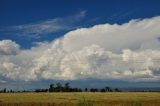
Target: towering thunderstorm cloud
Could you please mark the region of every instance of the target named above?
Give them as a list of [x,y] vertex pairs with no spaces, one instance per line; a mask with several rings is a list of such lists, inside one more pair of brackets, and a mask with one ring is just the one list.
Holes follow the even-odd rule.
[[40,80],[44,79],[63,80],[76,80],[90,78],[107,80],[112,79],[132,81],[156,81],[160,80],[160,22],[160,17],[159,16],[148,19],[138,20],[132,20],[127,23],[120,25],[115,24],[111,25],[111,24],[96,25],[92,27],[88,28],[82,28],[68,32],[63,38],[60,38],[49,43],[45,43],[41,42],[37,44],[37,46],[30,49],[25,50],[21,50],[19,45],[13,41],[9,40],[4,40],[0,41],[0,76],[6,79],[14,80],[29,81]]

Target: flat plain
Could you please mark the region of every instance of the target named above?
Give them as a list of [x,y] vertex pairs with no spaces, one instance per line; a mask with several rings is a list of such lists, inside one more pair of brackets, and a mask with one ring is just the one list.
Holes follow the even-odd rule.
[[160,92],[109,92],[103,93],[99,92],[93,93],[87,92],[84,92],[80,93],[0,93],[0,106],[160,106]]

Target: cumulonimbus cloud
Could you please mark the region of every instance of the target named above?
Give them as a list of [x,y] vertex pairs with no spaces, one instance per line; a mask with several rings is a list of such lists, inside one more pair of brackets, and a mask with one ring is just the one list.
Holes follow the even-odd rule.
[[[10,79],[15,80],[21,80],[28,81],[45,79],[62,80],[76,80],[89,78],[109,80],[110,79],[124,80],[131,81],[159,81],[160,79],[160,40],[159,42],[160,32],[159,28],[160,24],[160,17],[152,17],[154,18],[139,20],[132,20],[127,23],[120,25],[115,24],[111,25],[111,24],[96,25],[92,27],[88,28],[83,28],[71,31],[64,35],[64,37],[53,41],[49,43],[40,43],[35,47],[25,50],[21,50],[12,56],[12,52],[7,55],[0,55],[0,76]],[[0,44],[5,41],[1,40]]]

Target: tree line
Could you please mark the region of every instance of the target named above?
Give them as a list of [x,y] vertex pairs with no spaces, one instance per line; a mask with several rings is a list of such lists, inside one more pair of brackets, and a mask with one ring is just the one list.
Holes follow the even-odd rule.
[[114,89],[108,86],[107,86],[104,88],[99,89],[97,88],[89,88],[91,89],[87,88],[83,89],[79,88],[74,88],[69,85],[71,84],[67,82],[67,84],[66,82],[63,86],[61,83],[51,84],[50,83],[49,89],[36,89],[35,92],[121,92],[121,90],[117,88]]
[[108,86],[105,87],[100,89],[96,88],[85,88],[83,89],[75,87],[77,88],[75,88],[71,87],[69,82],[65,83],[64,85],[60,84],[62,83],[50,84],[49,88],[43,89],[36,89],[33,91],[29,91],[25,90],[21,91],[7,90],[5,89],[7,88],[5,88],[1,90],[0,89],[0,93],[8,93],[23,92],[38,92],[36,93],[41,92],[121,92],[121,90],[117,88],[112,88]]

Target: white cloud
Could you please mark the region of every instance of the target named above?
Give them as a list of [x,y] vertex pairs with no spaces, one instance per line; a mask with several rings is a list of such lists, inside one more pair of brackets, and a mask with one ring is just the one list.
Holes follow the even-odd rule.
[[62,38],[56,40],[49,43],[46,42],[37,44],[37,47],[34,47],[28,50],[21,50],[21,52],[15,55],[1,56],[0,61],[0,75],[6,78],[17,80],[25,80],[25,81],[46,79],[61,80],[73,80],[90,78],[107,80],[110,79],[124,80],[131,81],[160,81],[160,49],[158,45],[160,45],[159,39],[160,35],[160,29],[159,31],[160,21],[160,17],[152,17],[154,18],[139,20],[131,20],[130,22],[120,25],[113,25],[107,24],[101,25],[97,25],[90,28],[83,28],[72,31],[68,33]]
[[[107,50],[109,50],[115,52],[121,52],[123,48],[124,49],[128,49],[126,48],[133,50],[139,49],[144,44],[149,43],[153,40],[158,40],[156,39],[160,36],[159,27],[158,27],[160,24],[160,17],[155,17],[151,19],[137,20],[131,20],[130,22],[120,25],[115,24],[113,25],[108,24],[98,25],[93,26],[95,27],[87,28],[83,28],[73,31],[69,32],[64,38],[64,48],[68,50],[66,51],[75,51],[81,49],[85,46],[88,46],[92,44],[95,44],[100,46]],[[160,44],[158,41],[156,45]]]
[[48,20],[35,23],[20,25],[14,26],[1,30],[2,33],[13,34],[15,35],[28,37],[35,38],[40,38],[40,37],[50,33],[53,33],[61,31],[65,31],[70,30],[76,27],[75,23],[79,22],[80,21],[85,18],[86,15],[86,11],[82,11],[72,16],[67,17],[63,18],[57,17],[59,18],[50,19]]
[[14,42],[13,42],[10,40],[3,40],[1,41],[0,42],[0,55],[16,55],[19,51],[20,46]]

